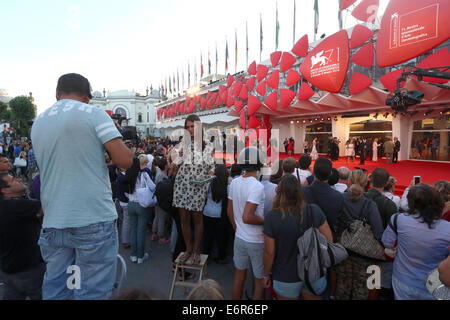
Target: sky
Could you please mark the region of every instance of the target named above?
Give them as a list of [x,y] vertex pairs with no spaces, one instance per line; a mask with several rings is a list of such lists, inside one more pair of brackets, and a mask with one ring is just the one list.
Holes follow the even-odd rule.
[[[130,0],[126,1],[112,0],[17,0],[0,2],[0,89],[5,89],[10,96],[27,95],[32,91],[39,114],[55,103],[55,91],[58,78],[65,73],[77,72],[88,78],[94,91],[132,90],[144,94],[147,87],[159,88],[161,81],[179,70],[181,83],[182,69],[187,80],[187,67],[189,62],[192,80],[194,60],[200,77],[200,54],[202,54],[204,71],[208,72],[208,48],[213,72],[215,72],[215,55],[217,42],[219,74],[225,74],[225,45],[228,40],[229,62],[229,73],[235,73],[235,33],[238,40],[238,58],[237,71],[246,70],[246,21],[248,25],[249,63],[255,60],[259,63],[260,15],[263,23],[263,45],[262,60],[267,60],[275,49],[276,11],[277,3],[280,28],[279,51],[291,51],[293,43],[294,0]],[[314,38],[314,0],[296,0],[296,41],[306,33],[311,43]],[[323,34],[328,36],[338,31],[338,0],[319,0],[319,25],[317,39]],[[344,28],[350,28],[359,22],[351,16],[351,11],[343,11]],[[382,15],[389,1],[381,0],[378,16]],[[349,9],[359,4],[359,0]]]

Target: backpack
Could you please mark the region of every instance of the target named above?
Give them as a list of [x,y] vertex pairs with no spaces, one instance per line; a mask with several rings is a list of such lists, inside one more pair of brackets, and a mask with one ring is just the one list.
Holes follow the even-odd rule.
[[[316,293],[312,286],[313,283],[326,275],[328,269],[348,258],[348,254],[345,248],[341,244],[328,242],[325,236],[316,228],[312,226],[297,239],[297,244],[299,251],[297,258],[297,270],[299,278],[314,295],[319,295],[322,293]],[[311,205],[306,205],[304,218],[309,217],[309,221],[312,221],[312,212]]]
[[154,194],[156,197],[158,205],[161,208],[169,214],[172,215],[177,212],[177,209],[172,205],[174,188],[173,183],[170,178],[166,177],[165,177],[156,185],[156,189]]

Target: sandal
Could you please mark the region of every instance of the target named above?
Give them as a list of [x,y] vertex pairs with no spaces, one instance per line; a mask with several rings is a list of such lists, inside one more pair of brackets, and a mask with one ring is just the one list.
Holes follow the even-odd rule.
[[198,253],[194,252],[186,262],[186,265],[199,265],[201,261],[200,255]]
[[178,261],[179,261],[180,264],[185,264],[190,258],[192,254],[191,252],[186,252],[188,251],[185,252],[180,256]]

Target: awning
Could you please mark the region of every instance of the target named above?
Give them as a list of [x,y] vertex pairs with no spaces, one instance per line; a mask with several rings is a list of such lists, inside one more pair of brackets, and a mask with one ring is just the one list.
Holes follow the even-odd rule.
[[[230,123],[234,121],[238,124],[239,118],[240,117],[230,116],[225,113],[220,113],[222,114],[215,114],[200,116],[200,118],[203,124],[207,124],[209,125],[223,123]],[[160,129],[167,128],[179,128],[177,127],[183,128],[184,126],[185,119],[181,119],[181,120],[172,121],[160,124],[156,124],[156,128],[162,128]]]

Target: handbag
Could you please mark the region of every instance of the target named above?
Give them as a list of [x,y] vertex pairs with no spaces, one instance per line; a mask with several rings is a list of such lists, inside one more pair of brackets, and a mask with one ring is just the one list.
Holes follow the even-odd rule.
[[371,226],[367,222],[367,207],[370,202],[367,200],[362,209],[363,217],[358,218],[353,220],[347,228],[343,231],[339,242],[347,249],[365,257],[385,261],[384,248],[377,239],[375,239]]
[[139,205],[145,208],[152,207],[156,206],[157,202],[157,199],[154,193],[156,188],[152,188],[155,190],[153,190],[148,186],[146,181],[143,177],[141,172],[140,179],[143,184],[140,188],[136,188],[136,192],[138,200]]
[[25,167],[27,164],[26,160],[24,158],[16,157],[14,162],[14,166],[17,167]]

